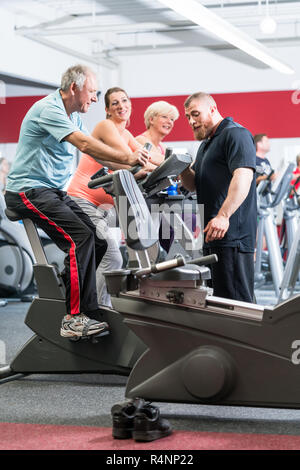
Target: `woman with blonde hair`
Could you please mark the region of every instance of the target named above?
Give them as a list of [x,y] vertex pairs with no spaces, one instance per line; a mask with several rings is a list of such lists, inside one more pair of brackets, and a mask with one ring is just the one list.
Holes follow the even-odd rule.
[[[136,140],[143,145],[146,143],[150,143],[155,151],[157,152],[155,156],[150,159],[151,163],[158,165],[164,161],[166,148],[162,143],[163,139],[170,134],[173,129],[175,121],[179,118],[179,113],[176,107],[165,101],[155,101],[146,110],[144,114],[144,120],[146,128],[146,131],[136,137]],[[159,214],[152,213],[153,220],[159,232],[159,236],[160,244],[165,251],[168,252],[174,236],[173,228],[169,227],[163,229],[160,216]],[[147,202],[150,207],[152,203],[157,205],[157,201],[152,199],[148,199]]]
[[165,101],[155,101],[146,110],[144,114],[144,118],[146,129],[147,130],[135,138],[136,140],[143,145],[148,142],[151,143],[154,149],[158,154],[158,158],[151,157],[150,163],[159,164],[164,160],[165,148],[161,141],[173,130],[175,121],[179,118],[179,113],[176,107]]

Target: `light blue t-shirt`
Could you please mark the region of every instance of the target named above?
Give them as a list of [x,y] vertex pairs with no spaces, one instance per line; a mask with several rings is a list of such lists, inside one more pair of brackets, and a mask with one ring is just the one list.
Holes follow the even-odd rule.
[[34,188],[41,187],[63,189],[70,178],[73,166],[73,161],[76,149],[73,145],[63,140],[66,136],[76,131],[81,131],[88,135],[89,133],[82,123],[79,113],[75,112],[68,117],[60,94],[59,89],[53,93],[38,101],[33,105],[27,113],[21,125],[19,140],[15,157],[8,176],[6,190],[14,192],[19,192]]

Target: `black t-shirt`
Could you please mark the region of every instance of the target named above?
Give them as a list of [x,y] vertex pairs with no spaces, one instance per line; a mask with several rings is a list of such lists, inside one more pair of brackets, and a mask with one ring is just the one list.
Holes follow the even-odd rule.
[[227,196],[234,169],[245,167],[254,169],[253,180],[248,194],[245,200],[230,218],[229,229],[222,240],[216,240],[204,245],[208,247],[221,246],[238,247],[241,252],[253,252],[255,247],[257,214],[255,171],[256,167],[256,154],[255,147],[251,133],[246,129],[227,117],[219,125],[213,137],[202,142],[198,150],[193,168],[195,172],[195,180],[198,204],[204,204],[204,226],[218,214],[219,210]]

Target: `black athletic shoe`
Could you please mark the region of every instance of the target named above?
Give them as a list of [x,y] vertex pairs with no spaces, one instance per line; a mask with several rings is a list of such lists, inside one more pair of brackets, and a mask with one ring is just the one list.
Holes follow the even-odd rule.
[[160,417],[160,412],[158,408],[149,404],[147,404],[138,411],[134,419],[134,428],[132,432],[132,436],[135,441],[145,441],[149,442],[165,437],[169,436],[172,432],[171,426],[167,420]]
[[134,428],[134,419],[138,410],[145,405],[145,401],[141,399],[137,399],[129,401],[123,403],[117,404],[112,407],[111,411],[113,422],[112,434],[115,439],[128,439],[132,437],[132,432]]

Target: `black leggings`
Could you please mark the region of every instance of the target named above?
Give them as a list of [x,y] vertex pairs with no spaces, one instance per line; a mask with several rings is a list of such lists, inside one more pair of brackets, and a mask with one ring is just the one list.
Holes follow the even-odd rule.
[[218,255],[218,262],[214,264],[210,265],[211,273],[211,280],[208,284],[213,288],[213,295],[226,298],[248,302],[254,302],[254,253],[240,252],[238,248],[228,247],[218,247],[214,248],[204,248],[203,255],[214,254]]
[[96,236],[95,227],[89,218],[73,200],[64,192],[56,189],[36,188],[27,191],[18,193],[12,192],[6,192],[5,197],[7,207],[19,213],[22,217],[31,219],[55,242],[60,249],[66,253],[64,277],[66,289],[66,309],[68,314],[77,314],[98,309],[96,286],[96,269],[106,251],[107,245],[106,240],[101,240]]

